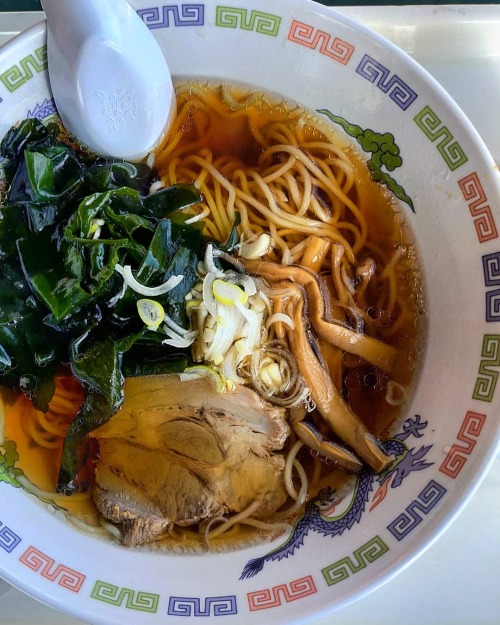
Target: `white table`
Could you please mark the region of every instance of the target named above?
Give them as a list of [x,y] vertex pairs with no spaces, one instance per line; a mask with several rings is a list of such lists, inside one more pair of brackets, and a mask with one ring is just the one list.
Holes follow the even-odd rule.
[[[418,560],[388,583],[366,597],[327,617],[312,621],[310,625],[478,625],[500,625],[500,456],[494,462],[489,472],[468,505],[451,527]],[[421,63],[447,90],[470,118],[485,141],[498,164],[500,161],[500,5],[451,6],[384,7],[353,7],[341,9],[344,13],[364,23],[394,42]],[[36,602],[0,580],[0,625],[76,625],[82,622],[66,616]],[[41,19],[41,13],[0,14],[0,45],[17,32]]]

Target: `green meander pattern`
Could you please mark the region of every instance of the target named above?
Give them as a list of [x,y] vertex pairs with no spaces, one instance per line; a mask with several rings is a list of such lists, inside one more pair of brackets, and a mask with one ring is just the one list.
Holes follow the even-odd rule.
[[389,546],[377,535],[353,552],[353,558],[347,556],[322,569],[322,572],[327,584],[330,586],[345,580],[352,574],[356,573],[366,568],[369,564],[373,562],[389,551]]
[[137,591],[127,588],[122,588],[106,582],[98,580],[93,589],[91,595],[92,598],[118,607],[123,606],[129,609],[152,613],[156,613],[158,609],[159,595],[141,591]]
[[44,71],[47,67],[47,47],[44,45],[22,59],[17,63],[0,75],[0,80],[11,93],[17,90],[32,78],[35,74]]
[[431,142],[437,142],[437,149],[445,161],[451,171],[453,171],[462,165],[467,162],[468,158],[459,144],[454,138],[450,130],[442,124],[440,119],[434,111],[427,105],[413,118],[417,125]]
[[217,27],[238,28],[245,30],[254,31],[261,34],[276,37],[279,31],[281,21],[281,17],[257,10],[248,10],[243,8],[239,8],[223,6],[217,6],[216,11],[216,19],[215,23]]
[[484,336],[481,355],[482,359],[480,363],[479,372],[475,385],[473,393],[473,399],[487,402],[491,402],[493,398],[498,380],[499,372],[495,369],[500,367],[500,335],[488,334]]

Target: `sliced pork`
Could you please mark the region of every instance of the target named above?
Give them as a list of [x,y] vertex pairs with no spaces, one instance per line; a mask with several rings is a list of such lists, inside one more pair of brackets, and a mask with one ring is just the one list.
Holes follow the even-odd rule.
[[98,459],[95,469],[94,499],[98,508],[107,519],[121,526],[124,544],[133,546],[152,541],[162,536],[173,525],[185,526],[228,514],[240,512],[256,501],[262,502],[254,517],[267,517],[284,503],[287,497],[283,479],[284,461],[282,449],[288,433],[284,410],[264,402],[252,389],[237,387],[233,392],[217,393],[208,379],[201,378],[181,382],[177,375],[128,378],[125,384],[125,401],[119,412],[105,425],[92,433],[98,444]]

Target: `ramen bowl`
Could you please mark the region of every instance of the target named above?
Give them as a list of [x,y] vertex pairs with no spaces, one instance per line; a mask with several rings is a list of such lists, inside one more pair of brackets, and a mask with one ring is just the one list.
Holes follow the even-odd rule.
[[[0,574],[10,583],[43,602],[93,624],[207,623],[270,624],[298,623],[339,608],[372,591],[407,566],[443,532],[469,500],[494,457],[500,434],[498,376],[500,365],[499,301],[500,285],[500,187],[498,170],[482,141],[456,104],[424,70],[386,40],[333,11],[306,0],[232,2],[225,6],[212,2],[167,5],[143,0],[130,2],[159,40],[177,84],[192,79],[249,85],[296,103],[316,114],[367,160],[377,161],[372,174],[390,190],[414,237],[420,265],[425,315],[420,320],[424,341],[412,394],[387,436],[392,443],[393,461],[381,474],[363,470],[341,499],[329,500],[326,494],[311,501],[289,529],[268,541],[217,553],[164,553],[143,547],[131,549],[76,528],[47,501],[25,492],[12,469],[17,465],[10,446],[0,445]],[[45,23],[39,23],[0,50],[0,135],[26,116],[44,119],[57,113],[48,82]],[[384,141],[361,144],[357,139],[366,130]],[[115,109],[125,110],[127,102],[114,93]]]

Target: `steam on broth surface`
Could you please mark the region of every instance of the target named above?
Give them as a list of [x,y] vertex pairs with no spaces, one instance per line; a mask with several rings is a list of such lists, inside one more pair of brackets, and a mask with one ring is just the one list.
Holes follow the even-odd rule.
[[[204,230],[197,269],[184,296],[182,312],[175,316],[155,284],[141,293],[137,268],[117,263],[116,269],[136,298],[138,313],[148,332],[160,333],[165,349],[186,354],[188,368],[169,377],[131,378],[125,383],[125,403],[109,421],[90,431],[89,457],[79,477],[80,493],[69,497],[55,493],[67,431],[82,403],[82,388],[64,371],[57,377],[55,394],[46,413],[36,410],[22,394],[6,411],[5,438],[16,441],[22,484],[99,532],[110,532],[129,544],[153,543],[173,549],[230,548],[281,530],[326,483],[341,489],[350,474],[367,466],[379,472],[392,461],[378,444],[406,404],[415,377],[422,340],[423,298],[414,243],[403,214],[385,188],[371,181],[364,159],[311,112],[269,95],[230,86],[191,82],[178,87],[178,113],[172,131],[153,157],[158,180],[151,185],[150,195],[175,185],[196,184],[202,200],[182,211],[188,215],[181,224]],[[255,408],[251,423],[237,409],[241,397]],[[145,391],[155,399],[148,414],[141,399]],[[229,485],[222,494],[217,485],[226,480]],[[247,467],[239,481],[237,467]],[[191,384],[193,399],[185,394]]]

